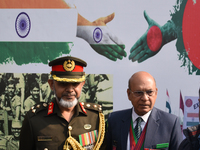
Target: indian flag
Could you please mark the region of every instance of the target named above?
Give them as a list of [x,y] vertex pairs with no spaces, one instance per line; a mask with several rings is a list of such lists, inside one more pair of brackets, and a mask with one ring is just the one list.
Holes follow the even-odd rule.
[[77,28],[77,37],[79,37],[83,39],[88,42],[93,49],[98,53],[105,56],[110,59],[114,61],[116,61],[117,58],[121,59],[127,55],[125,51],[124,50],[125,46],[122,41],[109,30],[107,26],[96,26],[78,25]]
[[187,116],[187,121],[186,125],[189,126],[193,126],[199,124],[199,120],[198,122],[199,118],[199,113],[189,113],[188,111]]
[[166,91],[167,98],[166,103],[166,112],[171,113],[170,99],[169,94],[167,89]]
[[76,36],[77,24],[77,10],[71,7],[71,5],[62,0],[0,0],[0,21],[1,19],[0,28],[0,62],[1,64],[13,61],[18,65],[33,63],[42,63],[47,64],[49,59],[51,60],[64,54],[69,54],[74,40]]

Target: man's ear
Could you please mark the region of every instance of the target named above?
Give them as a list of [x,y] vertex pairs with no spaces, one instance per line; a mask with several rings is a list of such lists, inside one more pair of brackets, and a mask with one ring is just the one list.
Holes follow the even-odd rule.
[[131,93],[129,89],[128,87],[127,91],[127,95],[129,100],[132,100],[130,99]]
[[51,89],[53,92],[53,84],[54,84],[52,79],[48,79],[48,82]]

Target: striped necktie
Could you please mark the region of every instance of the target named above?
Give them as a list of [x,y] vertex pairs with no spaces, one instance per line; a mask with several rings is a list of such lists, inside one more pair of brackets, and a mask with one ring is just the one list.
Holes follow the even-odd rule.
[[134,129],[134,130],[137,140],[139,140],[139,138],[142,132],[141,123],[143,120],[141,117],[139,117],[136,119],[137,123]]

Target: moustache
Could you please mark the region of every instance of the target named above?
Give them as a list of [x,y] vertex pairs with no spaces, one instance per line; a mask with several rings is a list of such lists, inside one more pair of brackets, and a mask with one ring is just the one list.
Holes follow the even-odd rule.
[[66,93],[64,94],[61,95],[63,96],[76,96],[76,94]]

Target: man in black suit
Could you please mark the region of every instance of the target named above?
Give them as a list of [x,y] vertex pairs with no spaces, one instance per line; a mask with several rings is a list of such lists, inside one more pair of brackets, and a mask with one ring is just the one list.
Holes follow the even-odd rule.
[[154,107],[157,96],[158,89],[157,89],[155,80],[148,72],[141,71],[131,75],[133,76],[129,79],[129,83],[127,91],[128,97],[131,102],[133,106],[131,109],[128,109],[114,112],[110,114],[108,119],[107,140],[107,150],[131,150],[135,149],[139,150],[145,148],[149,149],[151,148],[156,149],[160,149],[177,150],[179,145],[182,140],[182,137],[179,120],[176,116],[165,112]]

